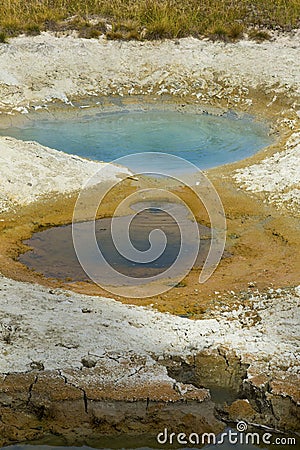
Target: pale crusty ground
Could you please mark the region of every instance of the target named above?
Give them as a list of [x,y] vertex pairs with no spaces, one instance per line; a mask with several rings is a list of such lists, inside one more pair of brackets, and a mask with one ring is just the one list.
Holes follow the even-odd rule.
[[[34,142],[22,142],[10,137],[0,137],[0,177],[1,181],[0,196],[0,213],[7,212],[12,208],[16,209],[19,206],[23,206],[40,199],[44,196],[57,193],[66,195],[77,190],[91,177],[98,171],[97,182],[120,179],[130,173],[127,169],[104,163],[89,161],[74,155],[68,155],[62,152],[42,146]],[[105,175],[101,173],[101,169],[105,166]]]
[[273,203],[279,208],[283,204],[296,214],[299,214],[300,210],[300,132],[294,132],[288,140],[284,149],[284,151],[275,153],[270,157],[264,159],[260,162],[242,169],[238,169],[234,174],[234,178],[242,187],[248,191],[257,192],[262,192],[266,193],[268,203]]
[[299,68],[300,32],[296,32],[279,36],[275,41],[258,44],[252,41],[243,40],[235,44],[213,43],[208,41],[191,38],[149,42],[124,42],[108,41],[104,38],[87,40],[75,38],[71,36],[58,38],[49,33],[43,33],[39,36],[21,37],[11,39],[9,44],[0,44],[0,107],[7,108],[21,107],[26,108],[32,104],[42,104],[58,98],[66,102],[75,97],[91,95],[171,93],[178,95],[192,95],[196,98],[205,100],[204,89],[208,91],[207,95],[209,99],[220,98],[231,95],[233,104],[251,104],[252,100],[248,90],[263,85],[266,92],[272,92],[271,102],[276,103],[278,95],[282,93],[289,96],[299,93],[300,72]]
[[293,373],[296,373],[300,365],[296,342],[299,325],[298,311],[300,296],[300,286],[294,290],[282,292],[271,292],[264,296],[254,290],[250,306],[235,306],[230,310],[217,305],[212,318],[195,321],[157,312],[149,308],[121,304],[115,300],[77,294],[57,289],[53,290],[29,283],[17,282],[1,276],[0,281],[1,298],[0,309],[0,347],[1,351],[0,372],[4,373],[29,371],[33,362],[41,362],[46,370],[55,369],[80,368],[82,358],[90,355],[96,359],[106,360],[111,356],[131,354],[144,356],[150,361],[153,354],[159,356],[179,355],[183,357],[199,352],[205,348],[223,345],[234,350],[247,360],[247,355],[254,354],[258,361],[267,359],[273,370],[284,365]]

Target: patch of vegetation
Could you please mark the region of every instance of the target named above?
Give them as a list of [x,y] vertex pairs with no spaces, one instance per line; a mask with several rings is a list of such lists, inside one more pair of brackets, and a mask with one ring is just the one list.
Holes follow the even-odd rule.
[[[9,20],[5,20],[4,24],[1,26],[0,27],[0,32],[2,33],[8,37],[13,37],[17,36],[22,32],[21,28],[20,28],[17,20],[13,20],[11,19]],[[0,19],[0,25],[1,23],[1,17]]]
[[229,26],[219,25],[217,25],[212,27],[208,30],[207,37],[214,41],[235,42],[243,37],[244,33],[244,28],[242,24],[237,23]]
[[30,24],[26,25],[25,30],[24,30],[27,35],[32,36],[39,35],[40,33],[40,29],[39,25],[35,24]]
[[208,31],[207,36],[213,41],[222,41],[226,42],[228,40],[227,35],[227,31],[225,27],[221,25],[214,25],[216,26],[212,26]]
[[108,39],[127,40],[141,40],[143,35],[142,36],[141,30],[138,23],[135,22],[131,20],[128,20],[124,21],[120,21],[112,24],[111,29],[110,29],[106,32],[106,36]]
[[228,36],[231,41],[236,41],[242,38],[244,34],[244,26],[240,23],[235,23],[228,28]]
[[0,32],[0,43],[7,43],[7,39],[6,36],[4,32]]
[[69,29],[74,29],[78,30],[78,36],[81,38],[91,39],[92,38],[98,38],[98,37],[106,32],[106,28],[104,23],[103,22],[95,23],[97,24],[92,24],[86,21],[86,22],[81,24],[81,25],[73,27],[71,26],[73,25],[69,24]]
[[271,36],[269,32],[268,31],[253,29],[255,30],[250,30],[249,35],[249,39],[254,40],[257,42],[262,42],[266,40],[270,40],[271,38]]
[[207,36],[214,40],[233,41],[240,39],[244,33],[250,30],[251,38],[260,41],[267,39],[268,30],[289,30],[299,27],[300,7],[300,0],[157,0],[10,0],[1,0],[0,5],[0,32],[9,37],[24,33],[33,35],[45,30],[64,32],[77,29],[79,36],[86,38],[97,38],[100,34],[104,34],[110,39],[147,39],[178,38],[188,36],[202,37]]

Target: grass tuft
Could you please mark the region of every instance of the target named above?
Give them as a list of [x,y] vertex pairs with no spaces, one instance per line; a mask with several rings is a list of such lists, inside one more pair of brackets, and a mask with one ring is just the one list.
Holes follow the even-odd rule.
[[272,38],[271,34],[267,31],[262,30],[258,30],[254,29],[249,32],[249,39],[254,40],[259,43],[265,41],[265,40],[269,40]]
[[222,41],[226,42],[228,41],[228,37],[227,30],[224,25],[214,25],[216,26],[212,26],[208,31],[207,35],[211,41]]
[[142,38],[142,33],[140,27],[139,29],[139,24],[134,21],[130,20],[126,20],[124,21],[120,21],[115,23],[111,26],[111,30],[107,31],[105,36],[109,39],[114,40],[112,39],[119,40],[141,40]]
[[228,36],[231,41],[236,41],[242,38],[243,38],[244,32],[244,26],[240,23],[233,23],[227,30]]
[[0,32],[0,43],[7,43],[7,38],[5,33],[4,32]]
[[35,36],[40,34],[40,29],[39,25],[35,24],[29,24],[25,26],[25,33],[29,36]]

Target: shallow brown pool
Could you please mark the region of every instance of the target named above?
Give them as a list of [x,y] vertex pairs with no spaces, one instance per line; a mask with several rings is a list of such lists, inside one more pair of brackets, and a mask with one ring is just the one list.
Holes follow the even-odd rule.
[[[149,262],[135,262],[121,255],[116,248],[111,233],[112,218],[104,218],[95,221],[95,233],[98,246],[106,261],[118,272],[131,277],[144,278],[163,273],[167,269],[176,261],[181,245],[181,218],[186,221],[187,211],[183,208],[181,217],[174,219],[171,214],[165,211],[158,205],[151,204],[142,211],[132,215],[129,232],[131,244],[138,250],[145,253],[149,248],[149,236],[151,231],[159,229],[166,235],[166,244],[164,252],[157,258]],[[52,277],[69,281],[87,281],[89,278],[82,268],[77,258],[72,239],[72,224],[65,226],[53,227],[34,234],[31,239],[23,241],[33,249],[21,255],[19,259],[22,263],[47,277]],[[210,247],[211,229],[198,223],[200,246],[194,266],[201,267],[204,263]],[[76,226],[80,226],[80,235],[83,243],[87,239],[90,228],[90,222],[82,222]],[[191,237],[189,242],[184,242],[184,251],[187,257],[199,242],[195,242],[195,238]],[[128,222],[128,216],[114,218],[116,229],[122,230]],[[98,266],[94,269],[98,271],[104,270],[97,259]],[[97,263],[93,259],[93,254],[91,254],[91,265]],[[115,280],[106,280],[113,285]]]

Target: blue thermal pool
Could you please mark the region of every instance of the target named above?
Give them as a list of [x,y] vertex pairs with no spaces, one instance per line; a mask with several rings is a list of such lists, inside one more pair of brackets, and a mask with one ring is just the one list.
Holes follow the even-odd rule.
[[77,110],[73,117],[68,114],[62,121],[49,114],[50,119],[45,119],[45,113],[40,120],[38,113],[33,113],[34,120],[28,120],[21,126],[14,126],[0,130],[0,135],[8,135],[23,140],[33,140],[52,148],[91,159],[109,162],[121,157],[132,153],[149,152],[161,152],[170,153],[185,159],[194,164],[201,169],[205,169],[240,160],[252,155],[272,142],[268,126],[264,123],[255,121],[250,117],[239,117],[234,113],[229,113],[219,116],[204,113],[184,112],[164,110],[124,110],[116,112],[109,112],[87,113],[85,109]]

